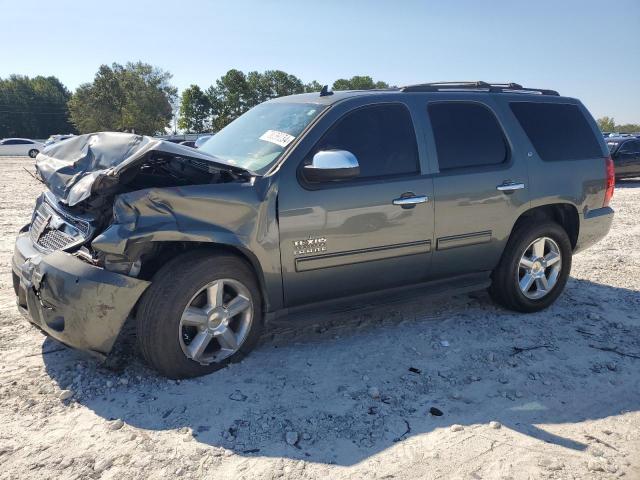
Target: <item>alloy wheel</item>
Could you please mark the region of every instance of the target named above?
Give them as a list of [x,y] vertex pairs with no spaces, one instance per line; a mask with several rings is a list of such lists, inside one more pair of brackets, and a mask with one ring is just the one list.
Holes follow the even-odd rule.
[[231,356],[239,350],[245,341],[249,333],[253,319],[253,303],[248,288],[238,281],[233,279],[220,279],[206,285],[194,295],[183,312],[180,320],[178,333],[182,350],[187,357],[203,365],[219,362]]
[[545,296],[553,289],[557,282],[562,268],[562,259],[559,246],[554,240],[548,237],[540,237],[530,243],[521,256],[516,274],[516,280],[523,295],[529,299],[536,300]]

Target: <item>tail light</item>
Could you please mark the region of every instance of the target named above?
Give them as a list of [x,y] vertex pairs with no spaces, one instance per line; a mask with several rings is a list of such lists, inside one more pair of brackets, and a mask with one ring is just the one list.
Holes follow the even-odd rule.
[[610,156],[605,159],[606,179],[605,187],[606,187],[603,205],[603,207],[609,206],[610,201],[613,196],[615,183],[615,173],[614,162]]

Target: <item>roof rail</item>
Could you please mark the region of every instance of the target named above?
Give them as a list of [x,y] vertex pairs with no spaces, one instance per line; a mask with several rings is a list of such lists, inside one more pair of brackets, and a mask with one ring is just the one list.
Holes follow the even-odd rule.
[[407,92],[426,92],[449,91],[471,91],[475,90],[482,91],[486,91],[492,93],[533,93],[537,94],[559,96],[558,92],[553,90],[523,87],[519,84],[515,83],[489,83],[482,81],[472,81],[468,82],[437,82],[403,86],[400,91]]

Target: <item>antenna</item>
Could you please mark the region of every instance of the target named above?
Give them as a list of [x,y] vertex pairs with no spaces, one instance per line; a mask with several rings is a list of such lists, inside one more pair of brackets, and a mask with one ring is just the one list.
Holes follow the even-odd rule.
[[329,91],[329,87],[328,85],[324,85],[321,90],[320,93],[320,97],[327,96],[333,95],[334,92],[333,91]]

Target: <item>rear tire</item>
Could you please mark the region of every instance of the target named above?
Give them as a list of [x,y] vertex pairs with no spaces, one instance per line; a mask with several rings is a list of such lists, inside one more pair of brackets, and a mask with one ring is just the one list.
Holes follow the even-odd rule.
[[[207,250],[197,250],[180,255],[167,263],[155,275],[151,285],[144,294],[138,307],[136,318],[137,337],[142,355],[150,366],[166,377],[177,379],[194,377],[209,374],[231,363],[239,361],[256,345],[262,330],[262,301],[259,287],[252,269],[246,261],[230,253],[213,253]],[[230,300],[241,297],[244,303],[242,312],[224,319],[224,314],[231,305]],[[234,334],[235,343],[234,348],[225,348],[224,337],[216,337],[219,328]],[[209,306],[208,302],[210,289],[219,284],[223,286],[217,299],[219,306]],[[199,351],[194,343],[198,336],[206,339],[207,345]],[[187,309],[197,315],[187,313]],[[209,314],[201,313],[208,310]]]
[[572,258],[572,247],[566,231],[555,222],[546,221],[533,225],[527,225],[520,227],[512,233],[498,267],[492,272],[492,282],[489,292],[494,301],[511,310],[527,313],[540,311],[551,305],[563,291],[570,273]]
[[29,151],[28,154],[31,158],[36,158],[39,152],[37,149],[33,149]]

